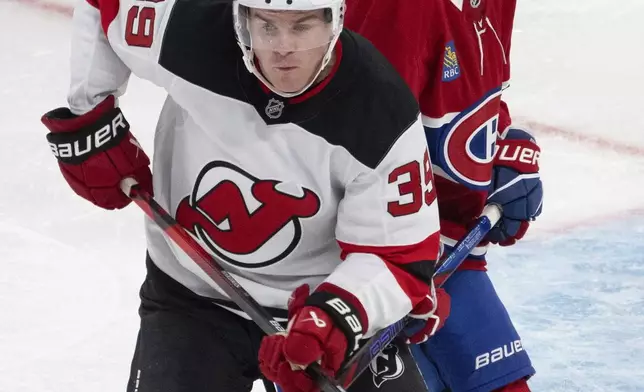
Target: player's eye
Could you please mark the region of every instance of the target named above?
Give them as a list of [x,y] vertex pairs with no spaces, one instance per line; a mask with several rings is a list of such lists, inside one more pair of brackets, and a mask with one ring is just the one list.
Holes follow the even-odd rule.
[[297,32],[305,32],[311,29],[313,27],[309,24],[297,24],[293,26],[293,30]]
[[264,33],[268,35],[273,35],[277,33],[277,28],[274,24],[267,22],[265,22],[261,27]]

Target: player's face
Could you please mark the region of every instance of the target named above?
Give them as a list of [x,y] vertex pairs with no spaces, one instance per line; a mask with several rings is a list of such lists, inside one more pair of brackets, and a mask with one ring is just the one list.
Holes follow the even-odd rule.
[[318,71],[333,35],[331,23],[326,21],[324,10],[302,11],[271,11],[252,9],[250,16],[249,27],[252,43],[252,48],[261,68],[261,72],[274,87],[283,92],[295,92],[300,90],[308,84]]

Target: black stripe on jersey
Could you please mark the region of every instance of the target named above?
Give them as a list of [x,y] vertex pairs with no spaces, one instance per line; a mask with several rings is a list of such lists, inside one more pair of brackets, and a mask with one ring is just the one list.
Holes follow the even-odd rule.
[[[355,33],[345,30],[340,38],[344,48],[342,62],[335,77],[324,90],[336,88],[332,96],[321,97],[327,100],[316,103],[322,108],[320,115],[297,123],[310,132],[322,137],[331,144],[344,147],[360,162],[370,168],[375,168],[386,155],[397,140],[418,118],[420,112],[416,100],[404,81],[385,58],[369,41]],[[303,104],[314,105],[312,101]]]
[[[324,139],[331,145],[342,146],[355,158],[367,167],[375,168],[386,155],[398,138],[417,120],[419,113],[418,104],[402,78],[369,41],[355,33],[345,30],[340,37],[343,53],[340,65],[333,78],[323,90],[302,102],[292,103],[277,94],[265,93],[256,77],[247,71],[243,64],[241,51],[237,45],[233,27],[232,8],[229,1],[219,0],[177,0],[170,16],[165,33],[159,63],[169,71],[185,80],[218,94],[229,97],[254,106],[257,112],[267,124],[294,123],[307,131]],[[267,115],[267,106],[272,99],[284,104],[281,115],[275,119]]]
[[426,260],[405,264],[396,264],[397,267],[399,267],[423,282],[429,283],[434,275],[436,268],[436,261]]
[[238,82],[238,68],[244,67],[241,52],[237,44],[233,26],[233,20],[231,0],[177,0],[169,17],[163,39],[159,60],[159,64],[167,70],[191,83],[202,87],[221,95],[244,101],[243,91]]

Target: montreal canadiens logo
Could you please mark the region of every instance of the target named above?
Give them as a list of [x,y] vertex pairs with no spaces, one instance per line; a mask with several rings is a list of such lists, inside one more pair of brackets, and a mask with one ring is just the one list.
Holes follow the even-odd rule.
[[260,180],[228,162],[214,161],[203,168],[197,179],[191,195],[184,198],[177,207],[176,218],[179,223],[200,240],[218,257],[236,266],[246,268],[259,268],[273,264],[283,259],[295,249],[301,238],[301,219],[313,217],[320,210],[320,198],[311,190],[292,183],[273,180]]
[[461,113],[448,124],[444,128],[439,141],[439,162],[442,169],[454,180],[474,189],[483,189],[489,186],[491,179],[491,164],[494,159],[498,129],[498,123],[500,103],[500,89],[473,107]]

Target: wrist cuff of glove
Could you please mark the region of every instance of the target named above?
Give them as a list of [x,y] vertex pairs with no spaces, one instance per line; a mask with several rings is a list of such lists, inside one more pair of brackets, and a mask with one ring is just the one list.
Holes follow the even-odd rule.
[[360,315],[360,310],[349,300],[331,292],[318,289],[307,298],[305,305],[318,307],[324,311],[332,320],[335,326],[341,330],[347,339],[347,357],[351,357],[356,350],[359,349],[359,343],[367,329],[367,323]]
[[113,95],[109,95],[95,107],[90,111],[82,115],[75,115],[69,108],[65,107],[55,109],[48,112],[42,116],[41,120],[46,127],[52,132],[56,133],[61,132],[74,132],[97,121],[107,112],[116,107],[116,99]]
[[106,112],[93,122],[73,132],[53,132],[48,134],[47,137],[51,150],[58,160],[66,164],[77,165],[82,163],[93,155],[99,152],[105,151],[119,144],[128,133],[131,128],[119,108],[112,108]]

